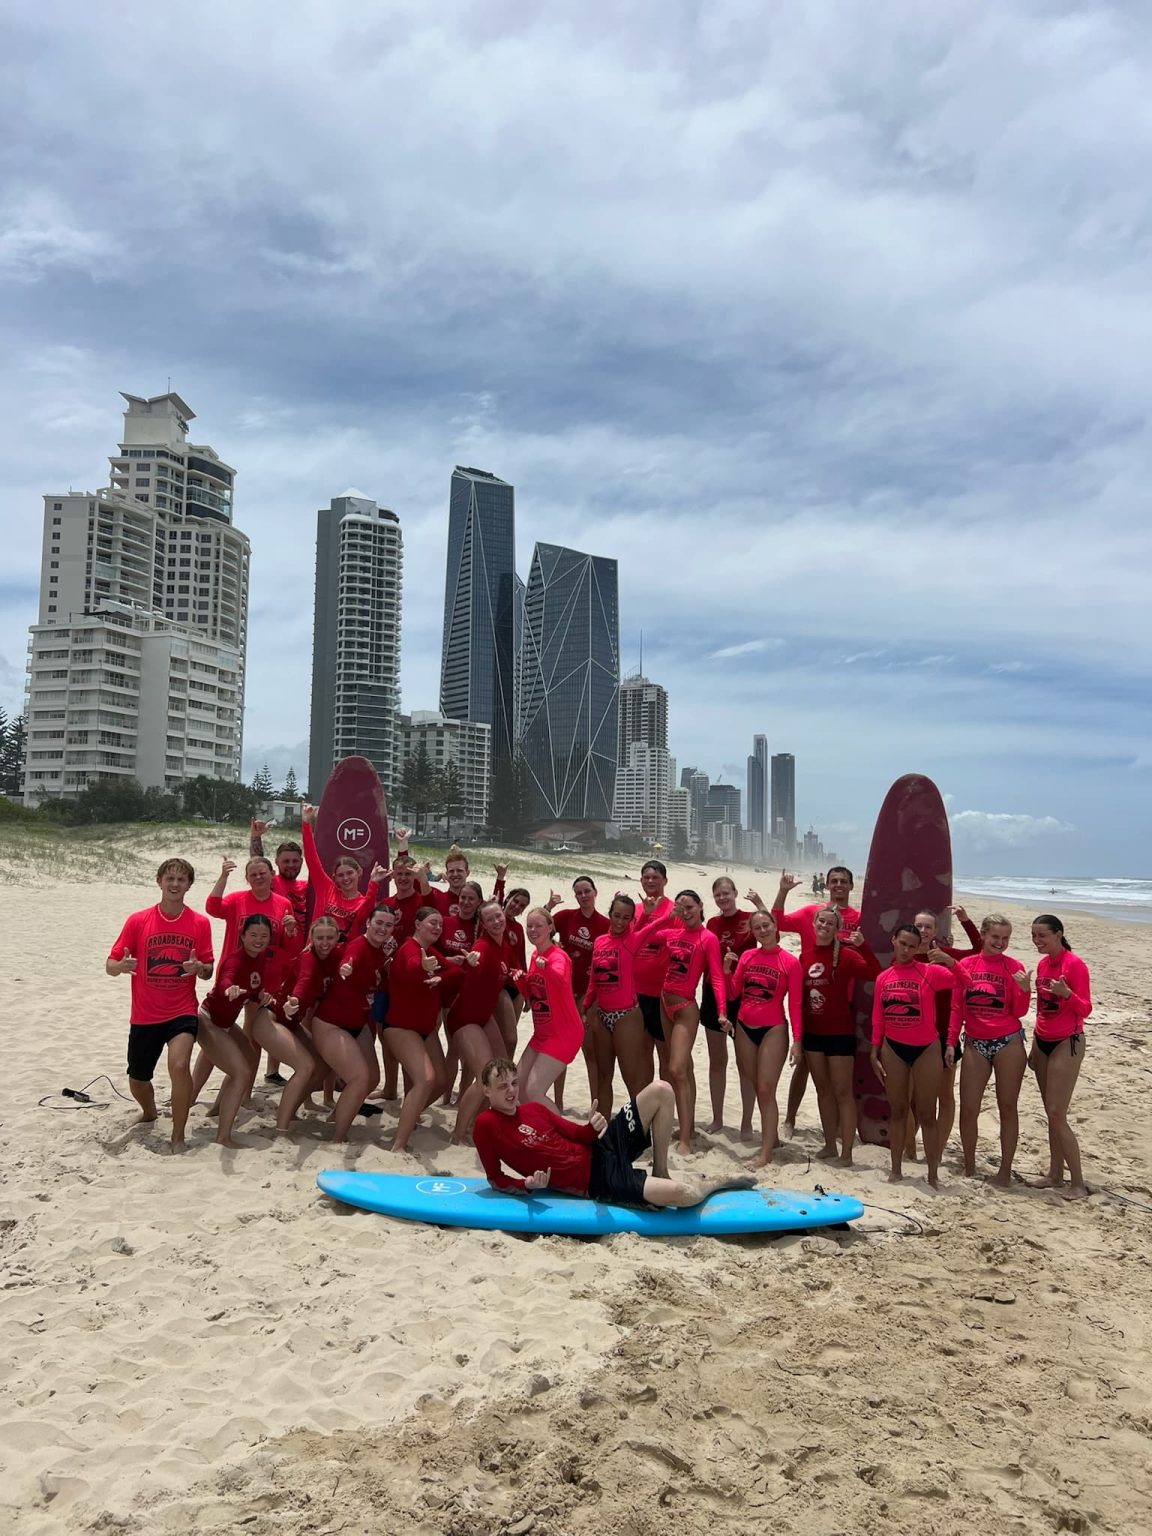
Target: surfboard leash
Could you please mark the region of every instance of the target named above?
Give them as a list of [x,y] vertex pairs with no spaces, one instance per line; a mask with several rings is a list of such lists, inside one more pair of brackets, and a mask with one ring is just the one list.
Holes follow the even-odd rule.
[[[107,1083],[113,1094],[126,1102],[134,1102],[129,1095],[123,1094],[106,1074],[101,1074],[86,1083],[81,1089],[64,1088],[57,1093],[46,1095],[38,1101],[37,1107],[58,1111],[69,1111],[86,1108],[105,1108],[110,1106],[111,1100],[99,1101],[92,1098],[87,1090],[102,1081]],[[53,1103],[49,1101],[61,1098],[68,1099],[68,1103]]]

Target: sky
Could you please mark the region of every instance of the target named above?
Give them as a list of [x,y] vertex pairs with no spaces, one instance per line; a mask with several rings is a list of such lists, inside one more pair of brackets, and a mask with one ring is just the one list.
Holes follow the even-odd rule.
[[947,797],[960,872],[1152,877],[1150,686],[1152,503],[1152,10],[1133,4],[704,0],[395,3],[201,4],[186,16],[152,4],[0,3],[0,706],[20,709],[27,626],[36,616],[43,493],[102,486],[121,431],[119,393],[179,392],[197,415],[192,434],[237,468],[236,522],[253,541],[245,767],[306,775],[316,508],[353,485],[399,513],[405,540],[403,708],[437,706],[449,476],[456,462],[487,468],[516,485],[518,566],[525,575],[536,538],[619,559],[622,661],[669,688],[671,747],[679,761],[740,784],[755,731],[797,758],[797,814],[845,857],[862,861],[885,789],[902,772],[929,773]]

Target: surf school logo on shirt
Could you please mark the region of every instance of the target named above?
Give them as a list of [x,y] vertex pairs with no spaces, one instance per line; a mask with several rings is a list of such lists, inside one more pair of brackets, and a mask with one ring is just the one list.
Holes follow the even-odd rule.
[[155,934],[146,941],[145,969],[148,981],[163,984],[185,979],[184,964],[192,956],[194,945],[190,937],[173,934]]
[[901,980],[889,983],[882,999],[882,1014],[887,1019],[913,1021],[922,1018],[919,982],[910,980],[906,981]]

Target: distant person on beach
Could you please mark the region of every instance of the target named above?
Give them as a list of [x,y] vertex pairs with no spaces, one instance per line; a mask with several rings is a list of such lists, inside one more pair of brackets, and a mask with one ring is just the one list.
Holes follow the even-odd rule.
[[[673,1089],[663,1081],[650,1083],[608,1122],[593,1101],[587,1124],[564,1118],[542,1102],[520,1102],[517,1068],[509,1059],[495,1058],[483,1068],[482,1082],[488,1105],[476,1118],[474,1139],[487,1179],[497,1189],[529,1195],[550,1189],[603,1202],[630,1206],[683,1207],[696,1206],[717,1190],[754,1187],[752,1176],[709,1178],[687,1175],[672,1177],[667,1162],[675,1108]],[[648,1147],[652,1147],[652,1172],[648,1174],[632,1165]],[[514,1169],[517,1178],[503,1172],[504,1167]]]
[[[1084,1023],[1093,1010],[1089,969],[1067,942],[1062,921],[1052,914],[1042,914],[1033,920],[1030,936],[1040,956],[1036,972],[1037,1013],[1032,1052],[1029,1060],[1036,1077],[1048,1121],[1050,1161],[1048,1173],[1034,1183],[1034,1187],[1062,1189],[1066,1199],[1084,1199],[1089,1193],[1084,1181],[1078,1141],[1066,1118],[1084,1057]],[[1068,1168],[1070,1184],[1064,1187],[1064,1167]]]
[[127,1065],[130,1092],[141,1110],[140,1124],[157,1120],[153,1080],[156,1066],[165,1050],[171,1086],[172,1148],[183,1151],[187,1119],[192,1100],[191,1058],[198,1026],[196,979],[209,980],[213,971],[212,931],[208,917],[186,906],[183,899],[195,880],[193,865],[180,857],[162,862],[155,878],[161,893],[160,902],[129,917],[109,953],[105,967],[108,976],[131,976],[131,1005]]
[[1027,1062],[1022,1021],[1031,1003],[1031,974],[1006,950],[1012,934],[1011,923],[999,914],[989,914],[981,923],[982,952],[956,963],[945,1066],[951,1066],[963,1031],[965,1049],[960,1074],[960,1130],[966,1178],[975,1178],[979,1112],[989,1078],[994,1075],[1000,1130],[1001,1161],[998,1169],[989,1182],[1004,1189],[1009,1186],[1019,1130],[1018,1100]]
[[937,1105],[943,1065],[936,1027],[935,993],[953,988],[955,962],[947,955],[938,963],[916,959],[922,936],[914,925],[898,925],[893,934],[893,963],[876,978],[873,1006],[871,1063],[884,1088],[890,1105],[890,1182],[901,1181],[908,1112],[913,1106],[923,1134],[928,1185],[937,1188],[940,1153],[937,1124]]

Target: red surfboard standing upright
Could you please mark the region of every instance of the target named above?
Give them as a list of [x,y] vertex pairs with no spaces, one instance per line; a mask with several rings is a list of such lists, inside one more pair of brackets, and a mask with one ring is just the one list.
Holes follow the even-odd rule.
[[325,785],[318,807],[315,826],[316,842],[324,869],[330,872],[337,858],[346,855],[354,856],[361,865],[360,890],[364,893],[369,882],[369,873],[376,862],[389,868],[389,828],[385,794],[375,767],[367,758],[352,755],[336,764]]
[[[897,780],[886,795],[873,832],[861,904],[860,930],[884,968],[892,962],[892,935],[897,926],[910,922],[923,909],[939,914],[952,902],[952,857],[947,814],[937,786],[924,775],[908,774]],[[889,1145],[889,1108],[883,1087],[870,1065],[873,982],[857,985],[855,997],[857,1044],[854,1079],[860,1138],[865,1143]]]

